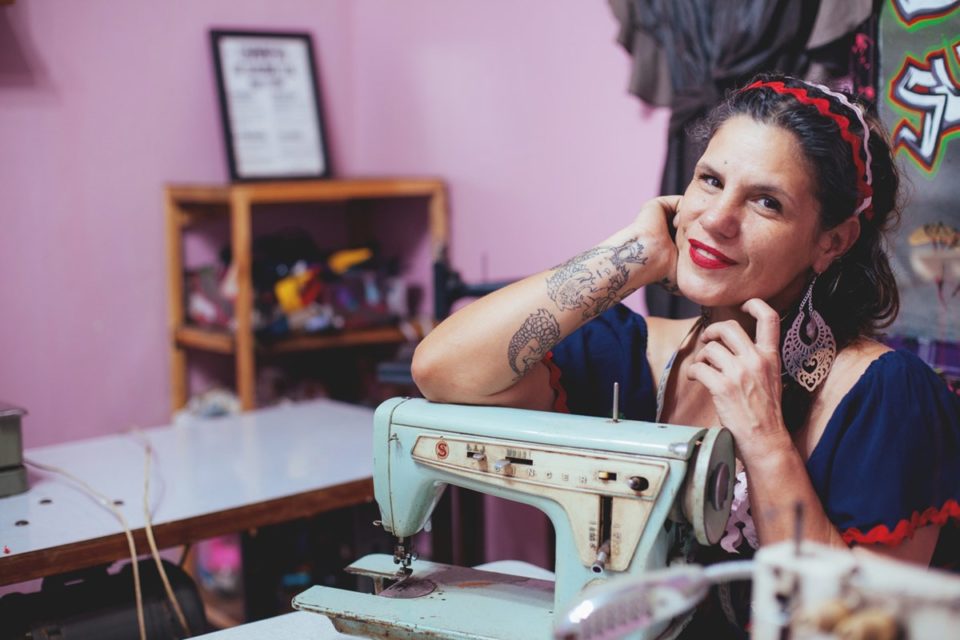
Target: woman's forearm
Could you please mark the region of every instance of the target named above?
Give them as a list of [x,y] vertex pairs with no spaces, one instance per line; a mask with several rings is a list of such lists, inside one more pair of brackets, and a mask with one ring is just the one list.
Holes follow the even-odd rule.
[[761,544],[766,545],[794,538],[799,526],[801,537],[834,547],[847,548],[847,545],[836,528],[828,518],[809,478],[802,458],[797,450],[791,446],[778,451],[768,453],[752,462],[746,462],[751,511]]
[[449,402],[475,403],[508,389],[519,381],[562,339],[640,287],[661,280],[668,271],[671,257],[658,247],[663,243],[650,241],[628,227],[597,246],[556,267],[507,286],[474,302],[447,319],[425,338],[416,351],[413,364],[414,379],[427,398]]
[[[836,526],[830,521],[813,487],[800,454],[794,449],[765,455],[751,465],[747,463],[748,487],[753,518],[761,545],[767,545],[795,537],[799,525],[801,538],[838,548],[849,548]],[[858,545],[864,549],[888,557],[910,562],[923,566],[929,565],[938,541],[940,530],[939,525],[931,524],[916,530],[909,538],[894,545],[879,543]]]

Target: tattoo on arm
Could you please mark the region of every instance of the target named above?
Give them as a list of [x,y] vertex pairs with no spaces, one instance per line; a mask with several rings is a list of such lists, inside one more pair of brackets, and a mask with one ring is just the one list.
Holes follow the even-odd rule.
[[508,358],[510,366],[517,375],[518,379],[527,373],[531,367],[541,360],[546,354],[560,339],[560,326],[555,317],[545,309],[541,308],[536,313],[529,316],[511,339],[508,348]]
[[658,282],[659,285],[670,294],[679,294],[680,290],[676,282],[670,279],[665,277]]
[[588,319],[604,312],[629,293],[622,290],[629,277],[628,264],[644,265],[648,259],[643,255],[644,245],[636,241],[628,241],[616,247],[599,247],[585,252],[558,266],[547,280],[548,294],[560,310],[583,309],[583,318]]

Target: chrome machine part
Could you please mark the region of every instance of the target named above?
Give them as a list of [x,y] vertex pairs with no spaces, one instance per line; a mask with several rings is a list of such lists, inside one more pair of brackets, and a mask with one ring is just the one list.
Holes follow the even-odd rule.
[[431,580],[427,579],[416,578],[411,576],[398,582],[379,592],[380,597],[385,597],[399,599],[410,599],[422,597],[434,592],[437,588],[437,584]]

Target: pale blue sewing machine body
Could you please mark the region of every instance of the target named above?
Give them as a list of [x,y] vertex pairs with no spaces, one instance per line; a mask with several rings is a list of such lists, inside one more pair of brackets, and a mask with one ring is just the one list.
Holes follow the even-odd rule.
[[[446,485],[450,484],[531,505],[543,511],[552,522],[556,534],[555,584],[418,561],[403,557],[410,549],[399,546],[401,559],[413,572],[379,596],[315,586],[294,599],[295,608],[327,614],[340,631],[372,637],[509,638],[551,638],[553,612],[571,604],[588,583],[620,575],[634,575],[666,566],[673,537],[666,526],[668,520],[690,522],[701,543],[714,544],[722,534],[730,508],[734,466],[732,439],[728,431],[502,408],[436,404],[424,400],[392,399],[377,408],[374,430],[374,487],[385,530],[404,540],[423,530]],[[367,556],[351,569],[378,578],[397,578],[396,564],[391,556]],[[637,637],[655,638],[661,627]]]

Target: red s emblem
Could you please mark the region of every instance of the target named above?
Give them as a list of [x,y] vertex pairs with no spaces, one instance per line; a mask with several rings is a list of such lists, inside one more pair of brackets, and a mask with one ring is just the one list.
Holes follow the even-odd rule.
[[436,454],[439,459],[445,459],[449,454],[449,447],[447,443],[441,440],[436,443],[435,450]]

